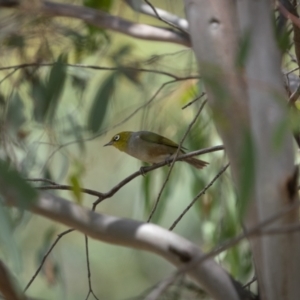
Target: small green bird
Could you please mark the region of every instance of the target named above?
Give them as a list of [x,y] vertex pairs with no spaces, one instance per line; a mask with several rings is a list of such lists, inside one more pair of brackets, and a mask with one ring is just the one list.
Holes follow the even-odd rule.
[[[141,131],[135,132],[125,131],[117,134],[112,138],[110,142],[103,146],[109,146],[111,145],[123,152],[124,152],[144,162],[155,164],[166,160],[172,157],[176,152],[179,146],[179,145],[174,142],[173,141],[155,133],[147,131]],[[192,157],[184,159],[184,161],[190,164],[198,169],[201,169],[209,163]],[[185,154],[183,148],[181,148],[179,154],[180,155]]]

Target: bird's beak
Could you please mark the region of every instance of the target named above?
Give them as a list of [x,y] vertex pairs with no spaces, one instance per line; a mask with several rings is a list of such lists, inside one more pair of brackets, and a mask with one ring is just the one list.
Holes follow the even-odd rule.
[[108,146],[113,145],[113,141],[110,141],[110,142],[102,146]]

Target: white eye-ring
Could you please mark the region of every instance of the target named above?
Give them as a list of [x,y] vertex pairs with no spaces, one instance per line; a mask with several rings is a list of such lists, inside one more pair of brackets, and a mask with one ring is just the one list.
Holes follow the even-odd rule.
[[116,135],[113,139],[114,141],[118,141],[120,139],[120,135]]

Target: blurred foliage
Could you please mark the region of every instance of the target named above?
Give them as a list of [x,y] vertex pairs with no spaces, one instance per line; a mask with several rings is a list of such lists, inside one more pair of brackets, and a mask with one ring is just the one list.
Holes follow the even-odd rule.
[[[91,208],[93,198],[80,193],[83,187],[105,192],[141,166],[136,161],[115,149],[101,147],[115,133],[125,130],[151,130],[179,143],[204,100],[205,96],[184,109],[182,107],[191,102],[204,92],[202,86],[204,80],[217,95],[226,101],[229,97],[215,79],[216,69],[199,79],[177,81],[158,72],[167,72],[180,77],[197,75],[196,64],[191,50],[172,45],[133,40],[77,21],[64,18],[55,19],[8,13],[1,18],[0,25],[1,60],[0,71],[0,140],[0,177],[7,189],[17,186],[16,193],[21,208],[28,204],[36,195],[35,190],[25,181],[23,177],[40,177],[71,185],[72,191],[64,194],[56,192],[81,205]],[[208,251],[242,232],[240,220],[246,209],[252,185],[254,170],[252,164],[255,154],[250,137],[245,134],[244,150],[240,157],[247,171],[242,178],[243,187],[241,200],[236,198],[228,170],[202,196],[175,227],[174,231],[189,239]],[[149,257],[130,252],[127,260],[123,249],[108,248],[101,243],[96,243],[90,247],[93,283],[102,299],[119,299],[140,294],[168,274],[169,266],[160,262],[155,264]],[[60,241],[56,255],[52,255],[43,269],[43,278],[32,286],[32,297],[75,299],[85,299],[76,293],[84,294],[88,289],[85,252],[82,234],[73,238],[65,237]],[[203,170],[199,171],[182,162],[176,163],[151,221],[168,229],[197,194],[205,188],[228,161],[223,151],[204,155],[200,158],[211,164]],[[21,210],[16,212],[0,204],[0,232],[1,248],[0,253],[23,268],[22,284],[26,284],[52,243],[59,228],[40,220],[32,220],[32,226],[26,236],[30,240],[26,246],[19,234],[23,229],[16,220],[23,217]],[[98,207],[99,211],[142,220],[147,220],[170,168],[164,167],[130,183],[112,198]],[[243,242],[219,255],[216,260],[237,279],[246,283],[254,272],[248,242]],[[216,130],[212,122],[211,110],[206,106],[184,141],[184,146],[190,151],[221,144]],[[161,299],[208,299],[207,295],[183,279],[174,284]],[[138,21],[124,2],[85,0],[75,3]],[[236,62],[242,69],[247,59],[251,38],[247,35],[242,37]],[[282,52],[291,49],[288,30],[277,36]],[[283,121],[274,134],[274,145],[282,142],[283,132],[289,124]],[[183,14],[181,1],[159,4],[176,13]],[[291,115],[291,122],[295,129],[299,128],[299,114],[294,111]],[[293,69],[296,65],[288,55],[283,59],[286,69]],[[44,297],[44,290],[52,296]],[[141,22],[149,20],[139,16]],[[299,100],[295,109],[299,111]],[[153,72],[141,71],[147,68]],[[73,267],[73,260],[79,263]],[[11,65],[12,69],[2,69]],[[130,281],[133,272],[136,276]],[[1,196],[6,196],[1,189]]]

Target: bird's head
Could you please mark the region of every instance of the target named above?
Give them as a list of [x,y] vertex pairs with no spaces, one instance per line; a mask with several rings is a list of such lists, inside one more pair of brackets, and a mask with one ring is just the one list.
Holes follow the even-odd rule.
[[132,132],[128,131],[123,131],[125,132],[121,132],[113,136],[109,143],[108,143],[103,146],[113,146],[121,151],[125,151],[127,149],[130,138],[132,134]]

